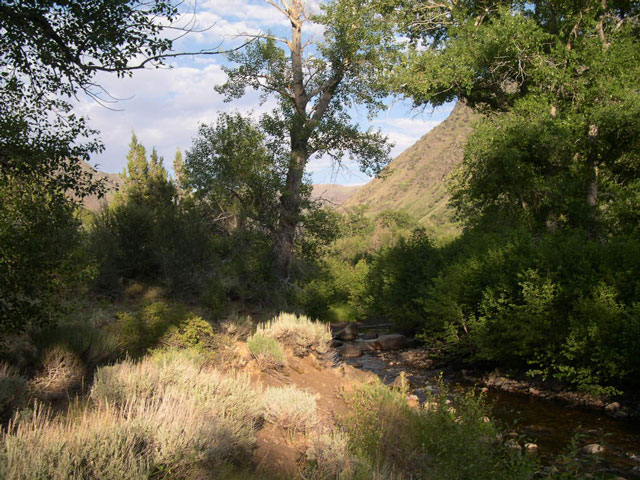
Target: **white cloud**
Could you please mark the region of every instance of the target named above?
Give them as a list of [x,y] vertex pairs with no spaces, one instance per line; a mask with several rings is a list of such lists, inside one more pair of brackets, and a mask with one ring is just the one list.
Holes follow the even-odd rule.
[[[256,116],[272,109],[276,103],[272,99],[261,105],[258,92],[248,91],[245,97],[225,104],[222,97],[212,88],[227,79],[221,67],[226,61],[221,55],[182,57],[171,62],[173,68],[167,69],[136,71],[132,78],[119,79],[112,75],[98,75],[95,81],[116,98],[125,99],[111,106],[117,110],[109,110],[85,98],[78,105],[78,112],[89,117],[91,126],[99,130],[107,150],[93,159],[104,171],[115,172],[122,171],[132,130],[135,130],[140,142],[148,148],[154,146],[165,159],[166,166],[170,167],[176,148],[189,149],[199,124],[214,122],[220,112],[238,111]],[[209,31],[184,37],[176,45],[177,50],[190,51],[214,47],[226,37],[223,47],[234,44],[230,37],[242,32],[254,32],[289,28],[283,15],[265,2],[252,0],[208,0],[199,4],[198,20],[200,27],[214,25]],[[365,130],[371,125],[380,129],[397,144],[391,153],[396,156],[416,141],[446,116],[452,107],[438,108],[431,114],[412,115],[406,102],[396,102],[389,110],[372,122],[367,121],[365,113],[353,110],[354,117]],[[364,183],[370,178],[360,172],[355,164],[344,162],[343,168],[336,168],[327,156],[310,160],[308,171],[317,183],[336,182],[346,184]],[[316,36],[322,36],[322,27],[318,27],[309,32]],[[312,7],[317,10],[319,1],[312,0]]]

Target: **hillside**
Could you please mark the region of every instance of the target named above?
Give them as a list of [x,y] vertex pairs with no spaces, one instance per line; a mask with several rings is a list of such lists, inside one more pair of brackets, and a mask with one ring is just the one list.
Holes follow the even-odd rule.
[[424,136],[390,163],[384,170],[382,175],[362,187],[343,204],[346,209],[364,205],[368,206],[367,214],[374,215],[388,209],[404,211],[419,219],[420,223],[440,236],[457,232],[458,228],[452,218],[452,211],[447,208],[448,196],[446,190],[445,179],[462,160],[464,143],[471,130],[475,114],[464,104],[458,103],[448,118]]
[[331,206],[337,207],[342,205],[362,187],[360,185],[354,186],[346,186],[334,184],[314,184],[311,196],[313,199],[322,201],[322,202]]
[[104,206],[108,204],[112,201],[122,182],[122,176],[118,174],[108,173],[97,170],[87,163],[83,162],[82,167],[85,171],[89,171],[93,174],[94,180],[104,180],[105,194],[101,199],[96,195],[92,195],[84,198],[83,205],[88,211],[97,212]]

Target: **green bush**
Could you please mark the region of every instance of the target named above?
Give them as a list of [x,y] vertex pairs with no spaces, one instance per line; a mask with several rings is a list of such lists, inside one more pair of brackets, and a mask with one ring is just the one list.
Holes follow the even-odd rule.
[[27,398],[27,384],[25,379],[18,374],[17,370],[4,362],[0,362],[0,422],[3,423],[11,417],[15,410],[23,406]]
[[531,479],[536,471],[535,464],[531,459],[498,440],[498,431],[494,424],[486,421],[488,409],[482,398],[469,394],[449,398],[447,390],[441,383],[438,395],[427,399],[423,407],[418,409],[409,407],[404,394],[378,383],[361,387],[347,397],[347,401],[353,409],[353,415],[348,418],[345,425],[350,442],[350,450],[355,457],[360,459],[358,478],[409,478],[416,476],[423,478],[456,479]]
[[284,364],[284,352],[281,346],[276,339],[264,335],[260,333],[256,333],[247,340],[247,345],[251,353],[261,368],[278,367]]
[[136,312],[122,312],[118,314],[118,319],[113,327],[125,351],[134,356],[143,354],[148,350],[158,345],[161,339],[172,326],[176,326],[187,317],[188,313],[183,307],[176,305],[170,305],[165,302],[157,301],[144,306]]
[[367,280],[372,315],[382,315],[418,330],[426,341],[442,345],[451,353],[470,361],[554,377],[591,392],[611,393],[620,388],[637,385],[640,369],[636,353],[640,345],[638,310],[640,283],[640,241],[632,237],[604,239],[593,238],[588,232],[561,230],[554,233],[535,235],[522,229],[505,229],[494,232],[470,231],[451,243],[439,248],[418,239],[381,252],[372,263]]
[[89,262],[82,255],[83,237],[79,229],[79,223],[74,215],[75,204],[68,199],[63,189],[52,190],[53,179],[44,174],[33,177],[12,176],[3,171],[0,177],[0,293],[0,327],[3,332],[23,332],[32,327],[50,323],[58,316],[64,295],[81,280],[85,280],[90,274]]

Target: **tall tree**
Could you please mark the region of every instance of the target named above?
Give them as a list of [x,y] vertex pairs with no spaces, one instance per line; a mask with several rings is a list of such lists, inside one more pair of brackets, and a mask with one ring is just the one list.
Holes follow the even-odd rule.
[[640,182],[640,97],[637,86],[640,75],[640,5],[628,0],[535,1],[420,2],[412,0],[380,2],[386,14],[396,14],[403,33],[412,41],[393,81],[394,89],[412,98],[419,105],[427,102],[438,105],[459,97],[488,114],[469,144],[455,190],[454,201],[462,215],[472,222],[487,218],[519,219],[534,228],[552,228],[566,224],[597,231],[605,217],[620,226],[619,215],[625,215],[637,225],[640,218],[628,209],[629,200],[638,197]]
[[[384,62],[396,49],[392,33],[384,19],[374,11],[367,0],[334,0],[323,6],[322,14],[312,17],[304,0],[265,0],[282,14],[291,24],[290,34],[285,38],[270,34],[261,36],[242,51],[228,56],[238,66],[225,68],[229,80],[216,90],[225,94],[228,101],[243,96],[247,87],[261,91],[264,97],[274,96],[279,104],[275,111],[264,116],[261,122],[264,129],[287,153],[285,181],[279,196],[278,223],[275,235],[275,256],[279,275],[285,279],[289,276],[297,227],[300,222],[305,168],[313,155],[328,155],[339,163],[347,156],[358,161],[362,170],[377,173],[387,163],[390,146],[380,132],[360,131],[350,118],[349,108],[358,104],[367,106],[371,113],[383,107],[384,92],[381,87],[381,80],[386,71]],[[314,24],[324,27],[324,40],[317,43],[304,33]]]

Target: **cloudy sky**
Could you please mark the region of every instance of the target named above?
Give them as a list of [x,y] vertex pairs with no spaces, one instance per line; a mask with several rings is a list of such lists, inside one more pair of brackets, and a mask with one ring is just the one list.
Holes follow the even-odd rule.
[[[176,149],[188,150],[200,123],[213,123],[220,112],[238,111],[258,115],[274,106],[268,101],[260,106],[258,94],[249,94],[242,99],[227,103],[214,90],[215,85],[224,83],[226,77],[221,68],[227,61],[220,55],[184,57],[170,63],[171,68],[137,71],[132,78],[119,79],[114,76],[100,75],[95,79],[117,102],[108,104],[108,108],[87,98],[80,98],[78,110],[89,117],[92,126],[100,131],[106,150],[92,159],[99,169],[109,172],[121,172],[127,162],[125,158],[132,131],[136,133],[140,142],[149,149],[154,145],[165,160],[166,166],[170,168]],[[199,0],[197,7],[197,28],[210,27],[206,31],[191,34],[174,43],[177,51],[198,51],[219,46],[228,48],[238,44],[242,34],[268,31],[286,34],[288,25],[283,15],[263,0]],[[451,110],[451,105],[435,109],[428,108],[422,112],[412,111],[408,102],[389,99],[390,108],[369,122],[364,108],[351,113],[364,129],[371,127],[382,130],[395,144],[391,154],[395,157],[445,118]],[[308,168],[314,183],[337,183],[347,185],[365,183],[369,178],[353,167],[336,171],[326,158],[312,158]],[[316,38],[321,38],[322,30],[313,27],[309,33]],[[183,22],[194,20],[191,14]]]

